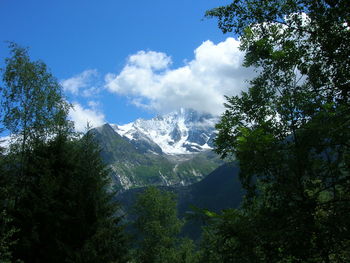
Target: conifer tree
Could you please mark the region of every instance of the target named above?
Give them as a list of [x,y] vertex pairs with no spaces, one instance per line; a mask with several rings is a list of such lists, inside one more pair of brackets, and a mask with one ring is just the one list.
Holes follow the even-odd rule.
[[152,186],[146,189],[143,193],[139,195],[134,208],[136,219],[134,224],[137,231],[137,235],[136,262],[144,263],[148,263],[193,262],[197,262],[197,256],[194,250],[194,246],[192,241],[188,239],[182,239],[178,237],[183,223],[177,216],[176,200],[174,194],[164,191],[158,190],[156,187]]

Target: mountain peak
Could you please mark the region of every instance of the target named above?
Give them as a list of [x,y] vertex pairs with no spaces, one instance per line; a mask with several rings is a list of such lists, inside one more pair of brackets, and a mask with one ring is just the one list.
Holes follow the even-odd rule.
[[149,120],[138,119],[134,122],[123,125],[112,125],[113,128],[118,134],[127,138],[134,143],[142,141],[158,145],[162,152],[162,153],[170,155],[183,154],[189,154],[203,151],[211,149],[213,136],[215,129],[215,123],[217,122],[217,118],[209,114],[200,113],[190,109],[183,109],[163,115],[159,115]]

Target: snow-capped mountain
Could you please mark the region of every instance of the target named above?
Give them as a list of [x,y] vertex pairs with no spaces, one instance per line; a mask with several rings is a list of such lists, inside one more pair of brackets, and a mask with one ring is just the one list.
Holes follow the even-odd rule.
[[149,185],[162,185],[167,186],[188,185],[199,181],[223,163],[217,154],[210,150],[212,146],[213,138],[215,135],[215,125],[217,118],[207,114],[201,114],[192,110],[183,110],[182,110],[148,120],[139,119],[134,122],[124,125],[105,124],[90,131],[95,137],[101,148],[101,156],[110,169],[113,185],[117,189],[125,189],[141,187]]
[[150,120],[139,119],[134,122],[124,125],[111,125],[118,134],[129,139],[133,143],[137,146],[144,147],[147,145],[147,150],[155,153],[168,155],[187,154],[208,150],[212,148],[212,142],[215,131],[215,125],[218,120],[218,118],[208,114],[202,114],[192,110],[181,109],[181,110],[167,114],[162,116],[158,116]]

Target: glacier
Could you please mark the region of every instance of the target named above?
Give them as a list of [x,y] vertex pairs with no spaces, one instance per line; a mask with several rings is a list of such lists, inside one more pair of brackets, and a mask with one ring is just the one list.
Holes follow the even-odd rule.
[[213,139],[215,135],[215,125],[219,120],[217,116],[204,113],[200,113],[194,110],[188,109],[181,109],[161,116],[157,116],[149,120],[139,119],[133,122],[123,125],[110,124],[115,132],[133,142],[141,141],[158,146],[148,150],[156,154],[174,155],[191,154],[212,149],[213,145]]

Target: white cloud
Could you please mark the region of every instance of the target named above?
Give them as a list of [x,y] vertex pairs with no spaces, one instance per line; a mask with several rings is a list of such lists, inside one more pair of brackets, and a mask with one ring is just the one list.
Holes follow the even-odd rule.
[[90,101],[89,104],[90,108],[85,108],[78,103],[77,102],[73,103],[73,109],[70,110],[69,114],[69,118],[73,121],[74,121],[76,131],[82,132],[86,131],[87,124],[88,122],[91,127],[96,127],[100,126],[105,123],[105,117],[103,113],[98,110],[97,105],[95,102]]
[[129,57],[128,61],[132,64],[141,68],[153,69],[158,70],[163,69],[170,65],[171,63],[171,58],[166,55],[166,54],[158,52],[150,51],[147,52],[143,51],[139,51],[138,53]]
[[74,95],[81,95],[87,97],[89,97],[97,93],[99,89],[95,85],[96,80],[97,82],[98,72],[96,69],[88,69],[79,74],[76,75],[71,78],[67,79],[65,79],[60,82],[64,90],[64,91],[69,92]]
[[118,74],[108,74],[105,76],[106,88],[111,92],[131,97],[130,101],[137,106],[152,109],[163,112],[175,110],[181,107],[186,108],[192,108],[196,110],[218,114],[222,112],[225,100],[224,95],[230,96],[239,94],[247,85],[245,81],[253,76],[253,70],[242,67],[244,53],[239,50],[239,41],[232,38],[228,38],[223,42],[216,44],[210,41],[205,41],[194,51],[195,57],[192,61],[188,62],[183,66],[175,69],[170,68],[171,62],[171,58],[163,53],[151,51],[141,51],[134,55],[130,56],[123,70]]

